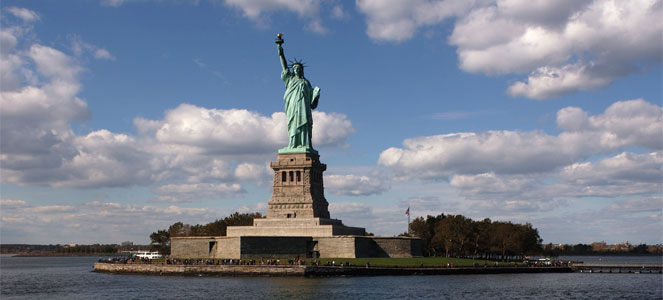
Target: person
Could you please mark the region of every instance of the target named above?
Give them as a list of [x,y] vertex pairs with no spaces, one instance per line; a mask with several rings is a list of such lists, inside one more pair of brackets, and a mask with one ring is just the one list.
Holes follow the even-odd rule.
[[313,88],[309,82],[304,76],[304,65],[300,62],[295,60],[289,67],[287,63],[284,54],[282,43],[276,42],[282,68],[281,76],[286,88],[284,95],[285,109],[289,140],[288,147],[281,149],[281,152],[314,152],[311,140],[312,136],[312,126],[313,122],[311,113],[311,109],[316,109],[320,95],[320,87]]

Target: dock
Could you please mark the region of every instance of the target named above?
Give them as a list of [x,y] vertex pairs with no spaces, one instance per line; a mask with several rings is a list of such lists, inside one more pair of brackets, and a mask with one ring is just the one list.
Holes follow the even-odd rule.
[[642,273],[663,274],[663,265],[641,264],[584,264],[574,264],[570,267],[576,272],[587,273]]

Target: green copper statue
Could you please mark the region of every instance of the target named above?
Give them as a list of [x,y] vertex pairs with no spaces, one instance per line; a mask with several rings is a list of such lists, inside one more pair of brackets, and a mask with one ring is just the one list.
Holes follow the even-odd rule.
[[288,146],[279,150],[279,153],[318,153],[313,148],[311,140],[312,134],[312,121],[311,109],[316,109],[320,93],[320,87],[313,88],[309,82],[304,76],[304,65],[300,62],[295,60],[291,65],[292,71],[290,69],[285,58],[282,46],[283,43],[282,34],[278,33],[276,42],[282,68],[281,77],[285,84],[286,88],[284,98],[289,140]]

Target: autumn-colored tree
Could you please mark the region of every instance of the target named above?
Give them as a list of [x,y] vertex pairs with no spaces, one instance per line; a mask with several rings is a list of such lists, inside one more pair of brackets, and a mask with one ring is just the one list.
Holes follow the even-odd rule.
[[541,239],[536,228],[533,228],[531,224],[514,224],[510,222],[492,221],[487,218],[478,222],[461,215],[442,215],[436,216],[418,217],[410,223],[409,229],[412,234],[422,239],[422,247],[425,256],[437,256],[441,255],[461,257],[506,258],[515,256],[520,257],[528,254],[541,253]]

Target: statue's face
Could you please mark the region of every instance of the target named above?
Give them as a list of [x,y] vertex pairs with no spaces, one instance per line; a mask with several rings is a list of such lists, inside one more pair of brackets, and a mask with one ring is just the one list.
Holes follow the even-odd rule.
[[303,76],[303,66],[299,64],[295,64],[292,66],[294,74],[300,77]]

